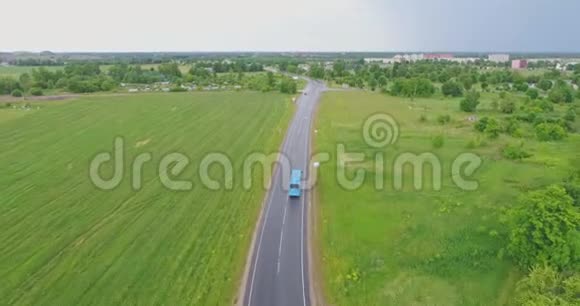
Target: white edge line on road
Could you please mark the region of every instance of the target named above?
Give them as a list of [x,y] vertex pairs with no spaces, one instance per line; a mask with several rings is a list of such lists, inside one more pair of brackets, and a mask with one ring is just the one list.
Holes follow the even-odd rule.
[[280,235],[280,240],[278,253],[277,268],[277,274],[281,273],[280,272],[280,261],[282,250],[283,241],[284,235],[284,231],[286,219],[287,210],[288,204],[288,200],[285,205],[283,217],[282,227]]

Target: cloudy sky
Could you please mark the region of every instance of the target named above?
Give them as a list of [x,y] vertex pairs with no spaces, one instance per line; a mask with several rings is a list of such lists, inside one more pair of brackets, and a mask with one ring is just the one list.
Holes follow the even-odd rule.
[[132,0],[20,0],[2,2],[0,51],[30,50],[75,51],[519,51],[536,52],[541,51],[580,52],[580,1],[576,0],[174,0],[153,1]]

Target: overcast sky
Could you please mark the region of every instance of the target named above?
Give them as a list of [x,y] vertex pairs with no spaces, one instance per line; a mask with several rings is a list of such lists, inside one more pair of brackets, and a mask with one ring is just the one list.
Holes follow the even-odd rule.
[[133,0],[8,0],[1,3],[0,28],[0,51],[30,50],[75,51],[483,51],[536,51],[580,52],[580,0],[574,0],[171,0],[155,1]]

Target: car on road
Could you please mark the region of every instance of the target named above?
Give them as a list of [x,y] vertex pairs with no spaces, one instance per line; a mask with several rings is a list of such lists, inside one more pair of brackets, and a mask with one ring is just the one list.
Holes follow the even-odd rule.
[[302,172],[301,170],[293,169],[291,173],[290,187],[289,190],[289,197],[293,198],[300,197],[301,195],[301,184]]

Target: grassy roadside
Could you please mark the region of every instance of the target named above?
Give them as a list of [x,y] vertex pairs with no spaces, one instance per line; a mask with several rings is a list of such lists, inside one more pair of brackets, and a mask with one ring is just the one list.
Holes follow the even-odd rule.
[[[321,103],[317,127],[315,152],[331,152],[332,160],[320,167],[318,191],[318,225],[320,229],[321,257],[326,299],[329,305],[501,305],[508,300],[520,273],[503,253],[505,234],[501,221],[502,211],[514,204],[521,191],[561,181],[576,158],[580,147],[580,137],[574,133],[562,142],[541,142],[531,139],[524,139],[526,149],[533,153],[532,157],[523,161],[510,161],[502,156],[501,149],[506,145],[523,141],[502,134],[499,139],[489,140],[475,132],[465,113],[458,112],[458,99],[418,99],[414,101],[366,92],[331,92],[325,94]],[[424,172],[425,189],[416,192],[412,185],[412,168],[404,168],[404,190],[393,189],[393,160],[404,152],[420,153],[429,152],[435,154],[442,163],[442,187],[440,191],[433,190],[430,169]],[[375,113],[389,113],[400,125],[400,137],[396,143],[384,149],[373,149],[362,140],[361,127],[365,119]],[[483,164],[473,177],[480,182],[477,191],[467,192],[455,186],[451,178],[451,162],[462,152],[474,152],[483,158]],[[356,169],[367,169],[367,175],[361,189],[348,191],[340,187],[336,178],[336,146],[339,142],[345,144],[348,152],[363,152],[367,161],[358,163],[346,163],[346,173],[352,178]],[[377,153],[385,154],[385,190],[374,190],[374,174],[371,159]],[[491,98],[484,95],[478,116],[495,116],[491,110]],[[441,115],[449,115],[452,121],[443,125],[436,119]],[[439,136],[445,140],[441,147],[434,147],[434,138]]]

